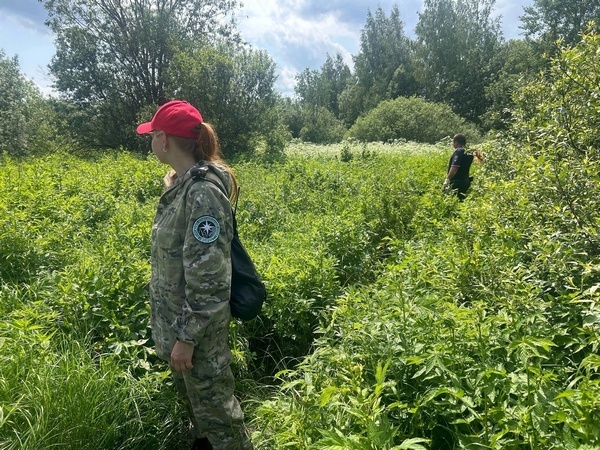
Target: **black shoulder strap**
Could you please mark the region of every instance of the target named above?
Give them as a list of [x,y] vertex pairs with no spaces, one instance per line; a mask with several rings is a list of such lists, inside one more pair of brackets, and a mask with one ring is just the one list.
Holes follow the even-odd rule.
[[220,191],[224,194],[226,198],[229,198],[225,188],[221,183],[207,176],[210,170],[210,166],[206,165],[196,165],[189,170],[193,180],[197,181],[198,180],[203,180],[208,181],[218,187]]
[[[210,171],[210,166],[205,164],[200,165],[196,165],[190,169],[190,173],[193,180],[196,181],[200,180],[207,181],[218,187],[225,197],[229,199],[229,197],[224,186],[221,182],[217,180],[207,176]],[[239,197],[239,186],[238,189],[238,194],[236,197],[235,205],[232,206],[232,212],[234,220],[234,227],[237,228],[236,223],[235,217],[237,209],[237,200]]]

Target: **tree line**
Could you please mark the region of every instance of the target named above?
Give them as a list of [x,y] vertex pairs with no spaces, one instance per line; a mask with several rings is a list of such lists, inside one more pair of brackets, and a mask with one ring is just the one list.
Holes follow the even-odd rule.
[[[398,5],[387,15],[381,7],[366,13],[366,23],[360,34],[360,48],[351,68],[340,55],[328,55],[320,70],[306,69],[297,76],[294,97],[284,97],[274,89],[276,64],[270,55],[245,43],[236,28],[235,14],[241,5],[235,0],[41,0],[48,12],[47,24],[56,37],[56,52],[49,66],[57,96],[46,99],[20,72],[17,57],[9,57],[0,49],[0,85],[4,94],[0,100],[0,149],[13,154],[25,154],[59,147],[94,149],[111,148],[146,149],[147,143],[134,134],[135,123],[148,119],[157,106],[169,98],[184,98],[198,106],[208,120],[216,125],[226,155],[250,154],[258,148],[279,153],[291,137],[317,143],[337,142],[348,137],[364,140],[404,139],[431,142],[460,127],[473,136],[504,127],[511,117],[514,90],[546,69],[559,47],[576,44],[589,23],[600,16],[600,0],[575,1],[535,0],[520,16],[523,39],[504,40],[499,18],[494,15],[495,0],[425,0],[413,37],[407,35]],[[436,117],[435,124],[428,132],[412,130],[416,118]]]

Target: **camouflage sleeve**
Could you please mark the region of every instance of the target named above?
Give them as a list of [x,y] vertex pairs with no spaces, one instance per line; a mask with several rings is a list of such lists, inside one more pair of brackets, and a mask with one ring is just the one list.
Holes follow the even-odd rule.
[[186,205],[186,216],[188,223],[183,249],[183,262],[186,287],[185,292],[186,296],[181,313],[177,318],[173,326],[177,339],[183,342],[198,345],[210,324],[221,325],[229,320],[229,303],[231,276],[230,247],[233,234],[232,215],[228,200],[218,188],[211,183],[199,181],[193,184],[188,193]]

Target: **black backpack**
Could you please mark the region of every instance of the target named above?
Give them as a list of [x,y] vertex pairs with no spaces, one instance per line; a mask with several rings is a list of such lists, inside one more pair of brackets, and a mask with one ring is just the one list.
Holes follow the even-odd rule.
[[[266,289],[257,272],[253,262],[239,238],[237,228],[237,223],[235,215],[235,209],[232,209],[233,215],[233,239],[231,243],[231,257],[232,273],[230,307],[232,316],[242,320],[247,321],[257,317],[267,296]],[[209,165],[199,165],[193,167],[190,172],[194,180],[202,180],[210,182],[217,186],[226,197],[228,196],[223,186],[218,182],[206,176],[209,170]]]

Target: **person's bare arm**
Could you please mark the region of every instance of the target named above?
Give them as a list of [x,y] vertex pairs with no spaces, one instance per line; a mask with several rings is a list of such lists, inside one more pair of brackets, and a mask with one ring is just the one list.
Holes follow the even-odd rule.
[[449,170],[446,178],[444,182],[444,186],[449,185],[451,181],[456,174],[459,168],[458,166],[451,166],[450,170]]

